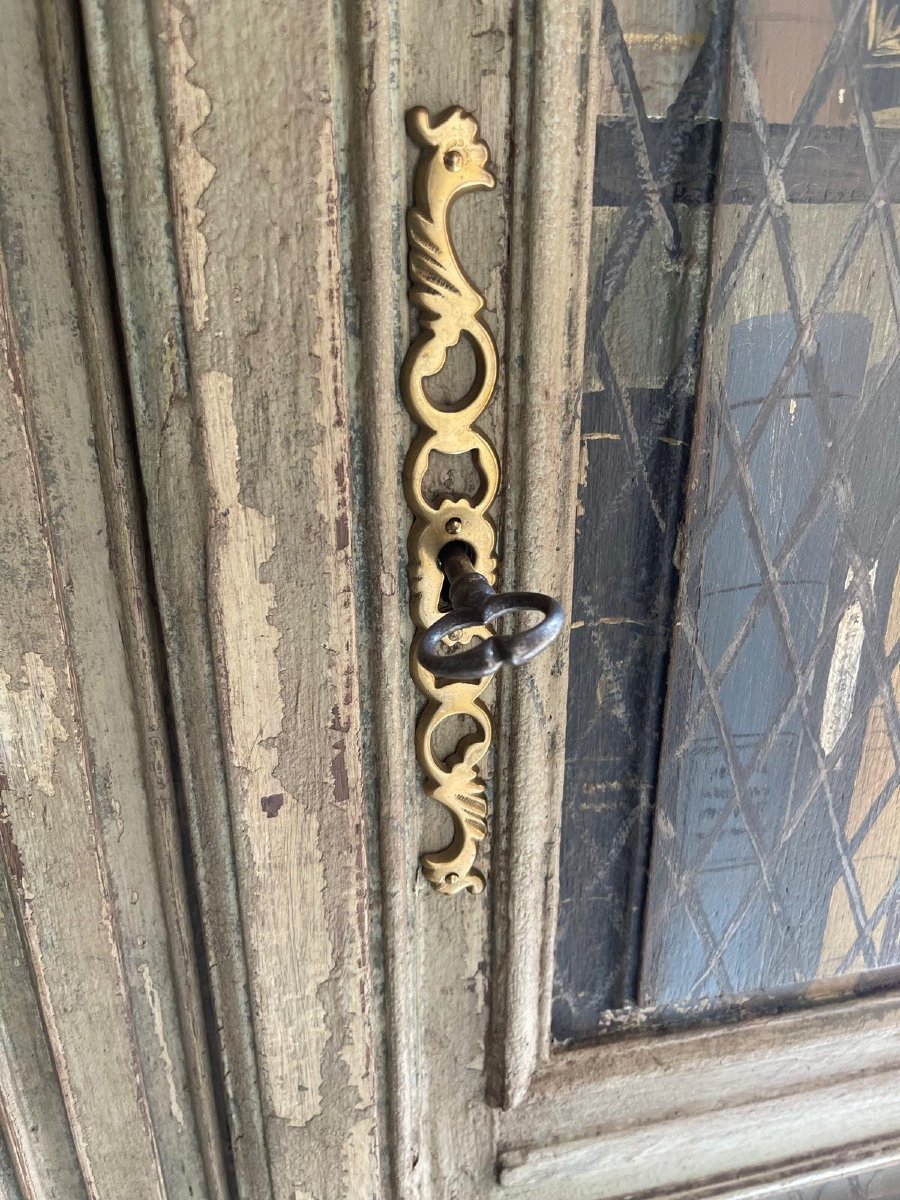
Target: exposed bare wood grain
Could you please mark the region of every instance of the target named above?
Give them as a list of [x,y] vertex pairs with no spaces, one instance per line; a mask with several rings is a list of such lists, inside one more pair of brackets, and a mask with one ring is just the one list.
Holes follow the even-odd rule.
[[[785,1158],[761,1170],[743,1168],[742,1159],[747,1140],[760,1136],[776,1137],[779,1123],[795,1116],[809,1122],[817,1099],[804,1097],[805,1104],[792,1099],[779,1105],[767,1127],[752,1104],[740,1112],[750,1136],[734,1138],[734,1128],[720,1114],[707,1122],[708,1130],[720,1136],[728,1129],[728,1151],[723,1159],[707,1161],[702,1178],[694,1170],[680,1180],[667,1170],[660,1171],[660,1159],[690,1161],[696,1142],[696,1128],[685,1122],[673,1121],[669,1128],[629,1139],[600,1137],[579,1143],[564,1143],[537,1151],[503,1155],[499,1173],[502,1195],[524,1188],[536,1199],[555,1196],[561,1179],[566,1179],[567,1194],[578,1200],[618,1200],[627,1196],[629,1200],[773,1200],[777,1197],[819,1197],[819,1186],[841,1200],[851,1200],[858,1195],[892,1197],[900,1155],[900,1144],[889,1134],[866,1143],[844,1147],[837,1154],[829,1147],[841,1130],[837,1121],[820,1126],[824,1148],[798,1159]],[[634,1166],[630,1181],[626,1171],[611,1189],[596,1177],[610,1152],[626,1154]],[[862,1095],[850,1096],[846,1089],[821,1089],[820,1099],[836,1108],[865,1100]],[[887,1169],[889,1178],[886,1192],[867,1189],[873,1173]]]
[[[896,1158],[898,1017],[892,997],[663,1037],[641,1031],[599,1047],[550,1055],[549,1022],[566,687],[566,648],[496,689],[502,736],[493,779],[493,856],[487,898],[434,896],[417,879],[417,854],[443,836],[416,776],[411,733],[415,702],[407,672],[406,513],[399,472],[412,433],[396,392],[396,372],[409,335],[402,220],[411,183],[402,112],[413,105],[471,108],[492,150],[500,187],[459,209],[453,237],[481,290],[505,366],[488,425],[505,459],[502,583],[570,593],[599,47],[598,0],[340,0],[332,5],[242,0],[82,0],[95,117],[140,466],[139,486],[130,465],[126,408],[114,365],[96,245],[72,241],[89,185],[60,77],[34,83],[28,138],[48,159],[32,176],[0,145],[1,239],[9,273],[7,439],[0,442],[15,571],[0,573],[0,605],[17,619],[0,630],[0,716],[9,781],[0,835],[13,904],[0,910],[0,947],[11,947],[13,970],[0,983],[0,1071],[7,1172],[28,1200],[183,1196],[276,1200],[611,1197],[729,1193],[728,1170],[742,1169],[744,1197],[783,1194],[791,1170],[809,1183],[846,1173],[834,1150],[884,1164]],[[654,18],[622,35],[657,116],[674,96],[674,76],[695,51],[697,20],[685,18],[682,33],[660,44]],[[180,776],[197,914],[189,927],[172,778]],[[48,0],[42,9],[44,56],[55,65],[71,32]],[[835,711],[842,711],[857,648],[851,617],[834,680]],[[0,116],[21,102],[20,43],[7,42],[17,84],[0,84]],[[149,580],[134,511],[143,492],[152,572]],[[174,762],[163,717],[162,675],[169,682]],[[193,960],[210,992],[204,1029]],[[447,464],[434,464],[434,486],[459,482]],[[20,614],[15,600],[28,585],[37,602]],[[155,647],[153,597],[158,599],[163,651]],[[52,99],[40,133],[41,94]]]
[[[853,1157],[852,1145],[875,1142],[891,1134],[896,1124],[874,1097],[892,1098],[900,1065],[895,1046],[898,1017],[897,998],[886,996],[758,1020],[731,1027],[701,1027],[665,1036],[627,1037],[557,1054],[536,1078],[526,1104],[504,1115],[499,1136],[501,1162],[513,1167],[548,1162],[558,1152],[555,1169],[565,1178],[572,1170],[573,1196],[622,1196],[640,1192],[645,1167],[649,1194],[682,1195],[692,1186],[711,1188],[711,1195],[727,1195],[728,1156],[744,1155],[742,1171],[760,1179],[756,1195],[777,1195],[784,1179],[807,1170],[827,1170],[818,1157],[831,1146],[830,1171],[839,1178],[842,1159]],[[825,1111],[816,1105],[831,1087],[840,1120],[823,1139]],[[696,1149],[689,1154],[678,1145],[685,1135]],[[506,1181],[526,1183],[517,1171]],[[548,1176],[546,1197],[556,1195]],[[796,1120],[785,1120],[785,1112],[796,1112]],[[713,1118],[723,1120],[717,1135]]]

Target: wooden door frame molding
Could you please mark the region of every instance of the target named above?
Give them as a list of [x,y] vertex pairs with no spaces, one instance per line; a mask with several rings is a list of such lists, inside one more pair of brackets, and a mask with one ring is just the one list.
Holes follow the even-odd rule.
[[[513,101],[516,153],[513,171],[506,394],[508,429],[525,431],[521,437],[507,436],[502,523],[505,550],[500,575],[505,589],[524,587],[527,580],[571,606],[574,532],[577,490],[597,102],[596,70],[600,4],[587,2],[562,6],[537,5],[532,26],[522,20],[515,50],[517,86]],[[547,1055],[558,885],[559,833],[564,767],[569,639],[564,636],[550,652],[502,680],[499,716],[493,876],[495,960],[492,996],[488,1088],[492,1100],[504,1108],[524,1100],[532,1076]]]
[[[893,1138],[843,1147],[821,1155],[782,1160],[759,1170],[742,1171],[659,1189],[628,1192],[629,1200],[760,1200],[788,1195],[795,1197],[800,1189],[818,1187],[848,1179],[858,1174],[896,1167],[900,1160],[900,1142]],[[501,1156],[498,1175],[501,1188],[507,1189],[516,1186],[530,1187],[536,1177],[552,1163],[560,1174],[566,1170],[568,1179],[589,1178],[590,1172],[585,1160],[576,1163],[574,1173],[563,1152],[554,1156],[555,1147],[551,1151],[517,1152]],[[586,1146],[588,1153],[594,1152],[597,1160],[608,1153],[598,1139]]]
[[[738,1025],[699,1028],[666,1034],[612,1037],[602,1044],[557,1052],[534,1074],[529,1092],[517,1108],[502,1114],[499,1139],[498,1177],[503,1187],[533,1186],[550,1177],[592,1180],[603,1198],[642,1194],[676,1196],[700,1188],[700,1195],[734,1195],[734,1182],[747,1175],[748,1195],[777,1195],[787,1178],[805,1174],[818,1181],[841,1177],[850,1161],[869,1169],[900,1162],[900,996],[887,993],[798,1012],[757,1018]],[[728,1141],[730,1180],[716,1157],[716,1146]],[[557,1140],[560,1128],[576,1135]]]
[[141,488],[133,457],[128,388],[119,360],[118,329],[92,157],[92,133],[76,4],[2,5],[0,125],[5,128],[0,163],[0,441],[3,445],[0,616],[0,1053],[0,1194],[27,1200],[188,1194],[221,1200],[228,1194],[225,1154],[203,1031],[203,997],[182,854],[177,766],[167,737],[165,675],[150,586]]

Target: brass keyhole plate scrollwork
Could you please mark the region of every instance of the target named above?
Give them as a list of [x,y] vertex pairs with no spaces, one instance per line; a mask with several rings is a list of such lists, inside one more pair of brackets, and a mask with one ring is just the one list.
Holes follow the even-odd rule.
[[[496,181],[488,167],[489,149],[479,137],[476,119],[456,106],[432,119],[424,108],[414,108],[407,116],[408,133],[420,150],[414,181],[414,203],[407,215],[411,302],[419,311],[419,332],[408,349],[400,377],[404,403],[420,430],[407,455],[404,468],[404,492],[415,519],[408,539],[411,612],[417,631],[411,654],[411,675],[427,701],[416,726],[416,756],[427,777],[426,793],[449,810],[455,830],[447,848],[421,856],[423,876],[442,894],[484,890],[484,876],[473,866],[479,842],[485,837],[487,810],[485,785],[477,770],[492,741],[492,718],[481,697],[490,680],[443,682],[417,662],[416,647],[423,632],[443,615],[439,607],[444,578],[438,559],[443,548],[453,540],[467,544],[477,570],[493,586],[496,574],[495,529],[487,513],[499,489],[500,467],[495,448],[474,424],[493,397],[499,361],[495,341],[480,316],[485,301],[460,266],[451,238],[448,220],[451,203],[467,191],[493,188]],[[474,454],[484,482],[477,498],[447,497],[435,506],[425,497],[424,480],[431,452],[453,455]],[[463,336],[468,339],[476,359],[476,378],[463,401],[450,410],[430,403],[423,382],[443,370],[448,352]],[[435,732],[442,723],[454,716],[468,717],[477,731],[462,738],[449,758],[439,759],[434,744]],[[460,640],[489,635],[488,629],[467,629]]]

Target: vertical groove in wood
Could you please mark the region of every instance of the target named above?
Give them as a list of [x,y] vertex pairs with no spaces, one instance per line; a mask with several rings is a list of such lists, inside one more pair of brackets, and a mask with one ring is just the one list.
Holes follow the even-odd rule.
[[4,1174],[3,1158],[0,1154],[0,1195],[6,1200],[6,1187],[12,1200],[23,1200],[86,1200],[86,1193],[51,1052],[46,1037],[9,876],[5,869],[0,876],[0,1025],[0,1151],[7,1151],[6,1168],[10,1182]]
[[[28,956],[87,1191],[93,1199],[107,1190],[117,1195],[124,1185],[124,1172],[140,1174],[142,1196],[161,1197],[163,1187],[157,1144],[147,1109],[121,947],[111,906],[108,864],[98,817],[99,797],[86,743],[84,701],[63,590],[75,586],[63,552],[62,563],[51,532],[54,504],[43,478],[34,407],[24,371],[48,365],[22,355],[19,321],[25,320],[25,336],[31,344],[30,314],[18,307],[9,285],[7,261],[0,262],[0,315],[4,386],[5,504],[5,544],[18,552],[4,579],[3,611],[16,611],[11,589],[23,583],[30,602],[19,620],[4,630],[2,685],[3,819],[3,862],[13,887]],[[24,252],[15,267],[35,272],[28,282],[28,303],[40,311],[46,302],[26,234]],[[87,965],[96,991],[94,1017],[100,1016],[109,1031],[101,1046],[89,1037],[93,1021],[82,1002],[88,982]],[[43,232],[60,233],[45,197],[34,213]],[[117,1134],[129,1140],[129,1154],[115,1158],[109,1140]],[[43,334],[52,340],[62,332],[49,323],[61,315],[51,310]],[[94,1073],[105,1080],[107,1094],[101,1100],[93,1091]],[[12,183],[8,160],[0,166],[5,185]],[[7,260],[10,226],[5,225],[2,254]]]
[[154,34],[143,4],[109,5],[100,0],[82,3],[94,111],[134,413],[156,594],[159,604],[185,808],[198,904],[202,961],[214,1012],[208,1035],[217,1055],[217,1076],[227,1118],[232,1171],[240,1196],[271,1195],[252,1030],[210,638],[205,565],[207,527],[206,486],[201,467],[203,451],[188,374],[184,326],[170,225],[169,184],[154,66]]
[[[133,610],[140,602],[111,566],[111,556],[140,554],[125,446],[106,495],[102,475],[110,465],[102,414],[120,411],[122,397],[112,344],[82,115],[75,34],[67,11],[21,10],[9,5],[4,16],[2,109],[8,133],[0,153],[3,389],[3,544],[0,698],[3,856],[34,989],[24,989],[6,1022],[24,1021],[36,995],[57,1078],[19,1059],[22,1049],[10,1038],[8,1067],[20,1085],[30,1077],[39,1092],[19,1097],[19,1113],[42,1098],[51,1137],[53,1114],[63,1102],[87,1196],[171,1196],[184,1187],[205,1195],[206,1185],[186,1074],[163,893],[175,884],[157,859],[150,805],[171,811],[173,795],[164,777],[151,778],[141,726],[154,718],[144,707],[151,690],[149,648]],[[42,1166],[41,1130],[18,1123],[17,1169],[34,1196],[58,1196],[73,1168],[60,1136],[54,1168]],[[34,1027],[34,1046],[47,1045]]]
[[[184,1123],[184,1100],[177,1099],[174,1079],[182,1071],[174,1056],[184,1058],[185,1086],[198,1126],[198,1143],[211,1196],[224,1196],[226,1188],[220,1133],[217,1123],[183,861],[176,792],[162,689],[164,676],[143,532],[142,501],[133,459],[125,384],[120,374],[119,347],[111,321],[109,296],[96,271],[104,256],[94,208],[96,183],[82,104],[87,104],[86,81],[72,64],[80,46],[72,11],[50,2],[42,5],[42,29],[64,206],[69,229],[69,256],[91,384],[92,425],[107,517],[110,563],[117,582],[123,613],[120,625],[130,681],[140,717],[137,731],[155,862],[153,866],[168,935],[167,957],[151,971],[150,962],[138,963],[139,988],[148,1005],[153,1047],[166,1076],[166,1093],[174,1116]],[[161,965],[170,967],[181,1042],[170,1047],[166,1041],[168,982],[154,976]],[[141,894],[131,891],[126,912],[134,912]],[[140,946],[146,937],[140,925],[133,935]],[[69,73],[74,75],[70,91],[65,87]],[[87,246],[78,235],[91,237]]]
[[274,1193],[321,1197],[371,1194],[377,1174],[368,946],[366,830],[363,811],[355,604],[351,553],[350,470],[335,117],[335,30],[332,10],[314,4],[259,6],[233,0],[226,3],[158,6],[158,61],[191,385],[202,430],[203,465],[210,489],[206,544],[207,615],[214,652],[215,701],[219,711],[268,1165]]
[[409,438],[409,424],[395,389],[403,349],[405,273],[401,257],[402,221],[406,205],[405,132],[396,81],[400,49],[400,6],[396,0],[343,0],[337,5],[338,53],[336,76],[345,327],[351,430],[354,551],[359,633],[364,782],[371,832],[370,907],[375,954],[385,963],[377,1034],[385,1067],[379,1090],[386,1193],[406,1200],[420,1193],[421,1094],[417,964],[414,952],[414,899],[418,817],[412,741],[410,684],[405,654],[397,651],[408,642],[405,507],[399,473]]
[[[586,2],[535,6],[532,44],[517,48],[514,140],[517,148],[511,254],[508,392],[510,436],[505,468],[503,581],[506,588],[535,588],[561,596],[567,607],[571,593],[574,526],[596,104],[596,69],[599,4]],[[566,642],[503,683],[498,761],[498,791],[502,804],[494,953],[497,964],[492,1012],[494,1055],[490,1066],[493,1095],[505,1106],[521,1102],[533,1072],[548,1048],[558,862],[557,844],[564,758]],[[528,29],[527,5],[520,9],[519,30]]]
[[[336,75],[333,20],[322,8],[285,6],[260,13],[200,4],[160,5],[154,32],[134,7],[130,23],[120,10],[87,3],[89,53],[141,452],[151,539],[172,683],[226,1086],[238,1189],[245,1196],[368,1194],[375,1165],[365,903],[366,870],[360,772],[343,367],[339,217],[330,77]],[[162,152],[149,51],[155,42],[168,146]],[[268,51],[277,44],[303,64],[296,72]],[[175,240],[168,240],[166,189],[171,192]],[[241,916],[230,880],[235,861]],[[231,33],[253,27],[252,44]],[[368,16],[360,7],[361,39]]]

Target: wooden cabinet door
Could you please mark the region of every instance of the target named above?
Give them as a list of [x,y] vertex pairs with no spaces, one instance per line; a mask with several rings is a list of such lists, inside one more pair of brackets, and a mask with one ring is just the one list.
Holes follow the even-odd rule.
[[[889,2],[658,0],[265,0],[0,0],[0,496],[0,1194],[6,1200],[401,1200],[701,1197],[888,1200],[900,1193],[898,569],[897,365],[900,300],[896,235],[900,38]],[[403,462],[414,434],[397,382],[418,318],[408,305],[405,222],[416,155],[403,116],[419,104],[435,115],[458,104],[477,119],[499,185],[455,206],[452,237],[499,349],[499,386],[479,425],[498,448],[503,482],[494,508],[502,584],[560,596],[570,617],[558,644],[484,693],[495,720],[481,894],[438,895],[421,876],[418,856],[448,841],[443,810],[425,795],[415,755]],[[435,460],[428,485],[451,494],[472,482],[467,462]],[[465,385],[471,362],[453,353],[447,387]]]

